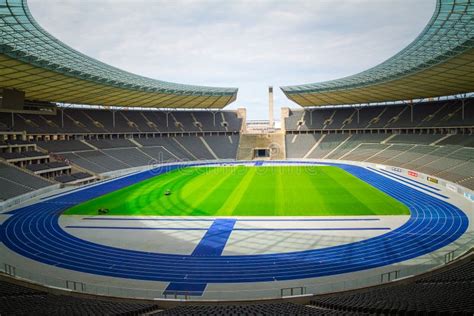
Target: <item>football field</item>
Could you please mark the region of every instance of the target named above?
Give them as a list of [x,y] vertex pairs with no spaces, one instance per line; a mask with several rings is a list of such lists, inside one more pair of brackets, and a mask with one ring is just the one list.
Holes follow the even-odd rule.
[[409,210],[405,205],[338,167],[328,166],[267,166],[263,167],[245,166],[221,166],[219,167],[188,167],[165,173],[117,191],[96,198],[68,209],[64,214],[73,215],[97,215],[98,208],[107,208],[110,215],[190,216],[342,216],[365,215],[409,215]]

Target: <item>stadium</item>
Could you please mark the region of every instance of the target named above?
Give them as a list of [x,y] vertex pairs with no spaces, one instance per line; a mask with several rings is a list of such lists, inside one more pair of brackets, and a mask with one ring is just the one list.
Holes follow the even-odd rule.
[[225,109],[237,99],[238,88],[187,85],[152,79],[125,71],[94,59],[61,42],[36,22],[25,0],[0,0],[0,315],[473,315],[474,307],[474,3],[470,0],[437,0],[435,11],[425,28],[408,46],[381,64],[354,75],[330,81],[278,87],[295,107],[281,109],[278,127],[274,119],[274,87],[268,87],[268,121],[249,121],[246,108]]

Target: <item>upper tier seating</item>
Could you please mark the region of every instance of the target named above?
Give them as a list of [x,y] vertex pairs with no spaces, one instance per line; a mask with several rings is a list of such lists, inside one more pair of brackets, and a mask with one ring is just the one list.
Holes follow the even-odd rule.
[[209,132],[213,131],[230,132],[237,132],[241,130],[242,121],[234,111],[222,111],[218,112],[202,111],[174,111],[170,112],[156,111],[149,111],[121,110],[113,112],[108,110],[78,109],[68,108],[58,110],[56,115],[20,114],[16,112],[13,116],[9,113],[0,113],[0,124],[5,130],[22,131],[32,134],[102,133],[114,133],[175,132]]
[[326,108],[306,110],[290,110],[290,116],[284,120],[286,129],[290,131],[297,130],[332,129],[404,128],[411,127],[441,127],[474,126],[474,98],[465,100],[464,109],[464,120],[462,116],[462,100],[449,100],[418,103],[413,105],[413,121],[411,115],[411,110],[409,105],[394,105],[362,107],[358,109],[348,107],[346,108]]

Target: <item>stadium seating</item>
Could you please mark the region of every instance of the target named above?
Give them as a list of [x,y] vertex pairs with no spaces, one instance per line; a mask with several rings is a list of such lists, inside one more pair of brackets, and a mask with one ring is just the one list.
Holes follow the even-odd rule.
[[56,141],[42,141],[39,145],[68,160],[68,162],[95,173],[101,173],[134,167],[143,166],[153,163],[200,160],[227,159],[235,159],[239,142],[239,135],[210,135],[208,136],[187,136],[165,137],[136,138],[132,140],[126,139],[113,139],[85,140],[81,142],[76,140],[66,141],[58,141],[59,147],[55,145]]
[[466,259],[435,272],[428,276],[424,276],[398,284],[378,286],[378,287],[345,293],[319,296],[311,300],[308,306],[286,303],[280,303],[241,305],[190,305],[182,306],[156,313],[156,315],[286,315],[422,315],[472,315],[474,311],[474,293],[472,289],[474,285],[474,256],[472,255]]
[[[0,113],[0,123],[10,131],[26,132],[31,141],[23,141],[33,147],[23,151],[0,150],[0,158],[26,168],[33,172],[40,173],[60,183],[74,183],[79,179],[76,172],[48,173],[48,168],[52,168],[46,152],[59,161],[67,164],[87,174],[98,174],[156,163],[199,160],[228,159],[236,159],[242,121],[234,111],[167,111],[105,110],[74,108],[57,109],[55,115],[14,113],[12,118],[12,113]],[[1,143],[5,146],[10,146],[10,141]],[[35,162],[35,155],[43,159]],[[35,145],[44,152],[37,151]]]
[[262,304],[240,305],[186,305],[155,313],[154,315],[172,316],[191,315],[201,316],[240,315],[244,316],[263,315],[275,316],[284,315],[338,315],[339,313],[335,311],[330,311],[317,308],[294,304],[292,303],[274,303],[272,304]]
[[169,112],[157,111],[132,111],[120,110],[120,111],[66,108],[57,110],[55,115],[42,114],[44,115],[33,114],[15,113],[12,118],[10,113],[0,113],[0,123],[4,130],[15,131],[25,131],[30,134],[39,134],[98,133],[102,134],[113,133],[137,133],[152,132],[156,133],[181,132],[237,132],[241,130],[242,119],[238,118],[236,112],[230,111],[213,112],[209,111],[173,111]]
[[87,143],[99,149],[118,148],[122,148],[133,147],[134,145],[129,140],[125,139],[114,139],[106,140],[108,139],[103,139],[101,140],[88,140]]
[[474,190],[474,147],[472,147],[473,135],[408,134],[372,133],[361,133],[351,134],[346,132],[345,134],[308,134],[290,133],[286,135],[286,150],[287,158],[306,158],[347,160],[376,163],[416,170],[428,174],[442,178],[462,185]]
[[57,141],[37,141],[36,143],[39,147],[44,149],[50,152],[54,152],[56,153],[76,151],[86,150],[90,150],[92,148],[78,140],[59,140]]
[[239,138],[240,138],[238,134],[232,135],[224,137],[218,136],[203,136],[205,141],[216,155],[220,159],[234,159],[237,155],[237,150],[239,142]]
[[398,285],[387,286],[344,294],[335,294],[321,297],[311,301],[312,305],[336,311],[358,313],[383,314],[388,315],[432,313],[438,315],[456,313],[460,315],[472,315],[474,311],[474,268],[473,255],[470,259],[447,269],[429,276],[420,278],[416,281]]
[[28,315],[32,313],[48,315],[74,314],[79,315],[102,315],[106,314],[137,315],[144,313],[148,315],[303,315],[404,315],[427,314],[439,315],[443,314],[470,315],[474,312],[474,292],[472,288],[474,284],[474,255],[470,256],[436,271],[412,279],[385,285],[343,293],[318,296],[312,299],[307,306],[287,302],[277,303],[234,304],[206,305],[188,304],[165,310],[161,310],[159,306],[151,304],[81,298],[64,295],[57,295],[11,283],[6,279],[0,281],[0,314]]
[[26,172],[14,166],[4,163],[0,162],[0,187],[2,188],[0,191],[0,200],[6,200],[12,197],[27,193],[32,191],[52,185],[53,183],[47,180]]
[[[56,137],[36,137],[32,140],[9,141],[3,145],[22,144],[26,146],[38,146],[39,150],[32,147],[22,151],[9,150],[0,153],[0,157],[10,162],[26,160],[31,162],[16,164],[36,172],[48,167],[49,161],[39,161],[29,160],[44,154],[41,150],[57,155],[59,160],[64,159],[82,172],[97,174],[161,162],[224,159],[236,159],[240,138],[241,120],[235,112],[227,111],[216,112],[204,111],[117,111],[67,108],[58,110],[56,115],[15,114],[15,126],[11,125],[11,114],[0,113],[0,121],[11,130],[26,131],[28,135],[78,133],[67,140],[55,140]],[[450,134],[418,129],[424,127],[455,127],[459,128],[473,125],[474,99],[466,99],[464,109],[464,120],[461,115],[461,103],[458,99],[415,104],[412,111],[410,105],[395,105],[374,107],[300,110],[291,111],[285,122],[287,133],[285,137],[287,158],[334,159],[373,162],[413,169],[450,180],[472,189],[474,180],[472,150],[466,149],[474,146],[474,138],[469,134]],[[57,182],[65,183],[74,179],[67,174],[53,175]],[[408,129],[394,135],[389,129]],[[141,133],[154,133],[147,136]]]
[[474,99],[465,99],[464,106],[464,120],[462,116],[462,104],[461,100],[450,100],[427,102],[413,104],[413,121],[412,118],[410,105],[405,104],[401,105],[370,106],[355,108],[348,107],[344,108],[328,108],[305,110],[291,110],[289,115],[285,120],[285,127],[288,131],[346,129],[369,129],[400,128],[445,127],[453,127],[474,126]]
[[144,303],[135,303],[73,297],[66,294],[62,295],[57,295],[42,291],[11,283],[6,280],[0,280],[0,315],[100,315],[140,315],[158,310],[156,305]]
[[319,141],[322,135],[318,134],[295,134],[297,135],[290,134],[286,134],[286,146],[287,158],[301,158],[305,157],[306,153]]

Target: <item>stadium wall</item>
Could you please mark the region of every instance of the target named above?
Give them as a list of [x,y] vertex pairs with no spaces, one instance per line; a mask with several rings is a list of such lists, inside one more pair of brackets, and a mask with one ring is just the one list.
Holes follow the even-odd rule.
[[29,202],[43,195],[57,191],[60,187],[61,186],[58,182],[58,184],[54,184],[50,186],[46,187],[30,192],[12,198],[2,202],[0,202],[0,212],[5,211],[14,207],[17,207],[26,202]]

